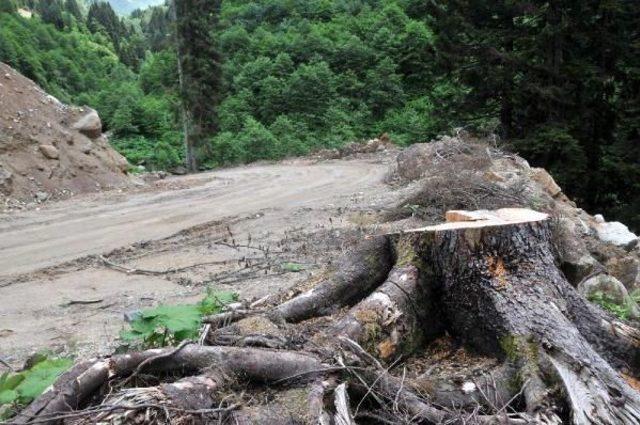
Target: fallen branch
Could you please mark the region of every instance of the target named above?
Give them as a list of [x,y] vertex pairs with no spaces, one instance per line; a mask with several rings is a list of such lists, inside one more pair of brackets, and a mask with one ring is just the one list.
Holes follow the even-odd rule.
[[129,274],[146,275],[157,276],[178,273],[186,271],[190,269],[207,266],[224,265],[240,263],[256,260],[258,261],[263,259],[260,257],[254,257],[230,260],[211,261],[207,262],[198,263],[187,266],[176,268],[172,268],[160,271],[135,268],[128,268],[113,262],[103,256],[99,256],[100,260],[108,267],[114,270]]

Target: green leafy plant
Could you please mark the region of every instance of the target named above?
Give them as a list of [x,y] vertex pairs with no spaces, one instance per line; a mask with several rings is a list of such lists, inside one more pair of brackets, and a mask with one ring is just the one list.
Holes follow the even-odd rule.
[[[588,297],[589,301],[594,303],[618,317],[622,319],[628,319],[631,313],[631,306],[627,304],[620,304],[615,301],[612,297],[600,291],[598,291],[593,293]],[[633,297],[637,302],[638,296]]]
[[288,272],[300,272],[306,269],[302,264],[288,262],[289,263],[283,263],[282,265],[282,269]]
[[163,305],[150,309],[143,310],[130,324],[130,329],[121,332],[121,339],[130,345],[141,345],[145,347],[160,347],[177,343],[184,340],[196,338],[199,333],[203,316],[218,313],[225,305],[237,300],[237,294],[230,292],[220,292],[208,290],[204,299],[196,304],[172,305]]
[[43,355],[38,358],[35,364],[23,371],[15,373],[6,372],[0,376],[0,419],[5,419],[13,414],[16,409],[29,403],[45,391],[46,388],[53,384],[57,377],[69,368],[74,362],[68,358],[49,358]]

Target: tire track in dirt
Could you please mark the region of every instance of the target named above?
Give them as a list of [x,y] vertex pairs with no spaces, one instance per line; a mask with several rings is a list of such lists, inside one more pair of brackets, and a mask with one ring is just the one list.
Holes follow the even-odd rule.
[[[285,215],[287,210],[306,205],[319,206],[330,203],[337,198],[357,192],[379,183],[387,166],[360,160],[348,161],[336,161],[313,164],[306,162],[245,167],[222,170],[197,175],[199,179],[209,179],[206,183],[184,189],[146,193],[134,193],[114,201],[107,196],[89,200],[69,199],[42,210],[12,214],[0,223],[0,276],[8,276],[30,272],[88,255],[97,254],[139,241],[162,238],[186,228],[227,216],[250,213],[264,208],[280,208]],[[175,177],[188,185],[195,176]]]

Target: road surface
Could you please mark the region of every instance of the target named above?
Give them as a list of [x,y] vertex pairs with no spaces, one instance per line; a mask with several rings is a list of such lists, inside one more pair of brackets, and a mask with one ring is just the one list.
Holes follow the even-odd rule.
[[[338,240],[343,229],[359,225],[375,202],[386,204],[392,194],[383,181],[389,162],[379,159],[338,160],[314,163],[306,159],[270,165],[254,165],[167,179],[157,182],[159,187],[130,192],[109,192],[78,196],[61,202],[46,204],[42,209],[0,215],[0,357],[17,367],[34,351],[46,349],[82,358],[111,352],[117,344],[118,333],[124,328],[123,312],[161,304],[181,304],[199,300],[208,285],[238,292],[243,298],[259,297],[289,288],[321,272],[321,266],[339,253],[339,246],[317,245],[316,254],[302,254],[302,247],[316,233],[333,229]],[[280,276],[276,273],[258,274],[256,279],[221,285],[213,275],[243,270],[242,257],[256,255],[255,251],[240,251],[214,243],[233,229],[234,238],[244,242],[251,236],[254,244],[275,247],[283,261],[310,261],[317,265],[308,271]],[[169,275],[145,275],[114,270],[95,260],[69,262],[86,256],[106,253],[121,247],[126,248],[109,257],[123,266],[162,270],[224,260],[225,265],[190,268],[186,272]],[[131,245],[141,241],[153,241],[146,244]],[[280,245],[284,237],[288,249]]]
[[[335,161],[316,164],[302,161],[293,163],[243,167],[175,178],[175,182],[183,184],[186,188],[159,192],[126,194],[118,199],[108,196],[85,200],[79,198],[67,200],[38,211],[34,210],[11,215],[0,220],[0,277],[21,274],[52,266],[87,255],[101,253],[139,241],[157,239],[168,236],[189,227],[224,217],[249,213],[266,208],[277,208],[286,211],[308,205],[315,206],[331,202],[335,198],[364,190],[380,182],[387,168],[377,162],[357,161]],[[190,182],[198,183],[190,188]]]

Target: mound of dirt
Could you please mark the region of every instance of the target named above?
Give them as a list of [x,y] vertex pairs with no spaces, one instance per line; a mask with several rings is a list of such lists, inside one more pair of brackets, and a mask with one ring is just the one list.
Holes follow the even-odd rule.
[[[462,131],[454,137],[444,136],[429,143],[415,144],[401,151],[386,180],[399,186],[412,185],[415,189],[388,213],[388,220],[395,220],[411,217],[412,221],[425,225],[438,224],[449,210],[486,210],[518,207],[529,208],[547,213],[554,218],[555,243],[561,268],[569,282],[589,297],[602,292],[614,302],[628,306],[632,317],[640,313],[629,294],[640,292],[640,250],[638,237],[620,222],[607,223],[601,215],[590,215],[566,196],[550,174],[545,169],[532,167],[521,157],[506,152],[490,141],[478,139]],[[464,219],[474,221],[473,217]]]
[[25,202],[43,202],[48,199],[67,197],[73,194],[127,186],[131,183],[127,171],[129,165],[124,157],[111,148],[106,138],[101,131],[102,125],[96,112],[90,109],[65,105],[45,92],[33,82],[5,64],[0,63],[0,205],[18,205]]

